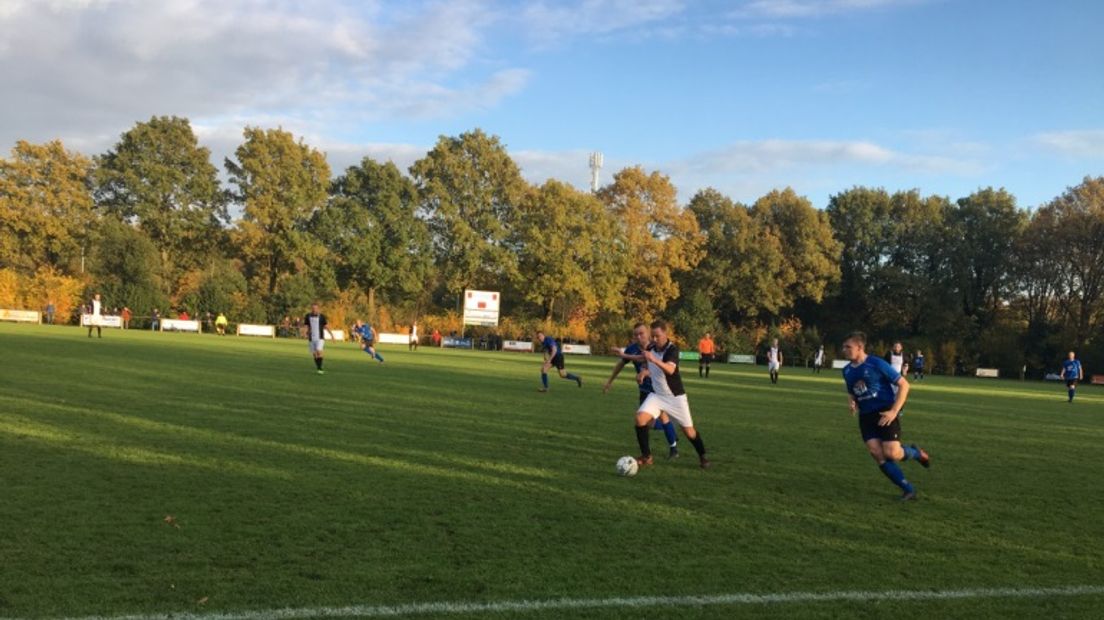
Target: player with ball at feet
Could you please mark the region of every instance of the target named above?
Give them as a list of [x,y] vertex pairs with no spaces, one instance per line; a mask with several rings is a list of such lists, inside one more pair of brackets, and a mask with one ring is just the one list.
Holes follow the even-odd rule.
[[646,362],[652,382],[652,391],[639,406],[636,414],[635,425],[636,435],[642,455],[636,460],[643,467],[654,463],[650,448],[650,431],[656,420],[664,412],[675,422],[681,426],[685,435],[698,453],[702,469],[710,466],[702,439],[694,427],[688,401],[679,370],[679,349],[668,337],[666,322],[656,321],[651,324],[652,342],[641,355],[619,354],[625,360]]

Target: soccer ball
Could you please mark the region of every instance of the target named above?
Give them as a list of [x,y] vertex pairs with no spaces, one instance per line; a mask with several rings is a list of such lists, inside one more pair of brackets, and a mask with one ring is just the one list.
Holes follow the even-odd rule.
[[616,470],[619,475],[624,476],[634,476],[638,471],[638,464],[636,459],[631,456],[622,456],[616,463]]

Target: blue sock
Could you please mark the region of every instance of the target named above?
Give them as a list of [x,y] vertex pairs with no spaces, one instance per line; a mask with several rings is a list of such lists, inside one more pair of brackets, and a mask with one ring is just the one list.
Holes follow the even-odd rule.
[[541,379],[544,389],[548,389],[549,385],[547,372],[546,374],[542,372],[541,375]]
[[913,492],[914,490],[911,484],[906,480],[902,470],[896,462],[892,461],[888,461],[879,466],[882,472],[896,485],[906,492]]
[[663,428],[669,447],[675,447],[677,444],[677,436],[674,423],[669,421],[663,425]]
[[1069,399],[1071,402],[1074,398],[1075,394],[1075,390],[1073,389],[1069,389],[1068,392]]
[[903,461],[912,460],[920,460],[920,452],[918,448],[908,445],[903,445],[902,448],[904,452],[904,456]]
[[384,360],[382,356],[377,352],[374,356],[374,358],[380,362],[383,362]]

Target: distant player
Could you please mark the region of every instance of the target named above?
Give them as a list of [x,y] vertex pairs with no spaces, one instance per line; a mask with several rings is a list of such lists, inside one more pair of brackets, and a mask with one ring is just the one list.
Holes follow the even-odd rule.
[[825,354],[824,347],[822,344],[818,349],[814,357],[813,366],[813,370],[814,374],[819,374],[823,367],[825,359]]
[[323,365],[324,337],[325,333],[329,333],[331,339],[334,339],[333,333],[329,330],[326,316],[320,313],[320,305],[316,302],[311,305],[311,311],[304,317],[302,328],[309,342],[309,349],[312,355],[319,375],[324,374]]
[[923,380],[925,373],[925,357],[922,351],[918,349],[913,358],[912,367],[914,380]]
[[870,454],[878,464],[883,474],[902,490],[901,500],[914,500],[917,494],[913,486],[908,482],[897,461],[916,460],[925,468],[930,467],[930,456],[915,444],[903,446],[900,440],[900,413],[906,402],[909,391],[908,381],[903,377],[884,360],[875,356],[868,356],[865,350],[866,336],[861,332],[852,332],[843,343],[843,355],[850,363],[844,367],[842,372],[848,393],[850,409],[853,415],[857,413],[861,434]]
[[[603,392],[608,394],[613,382],[630,360],[635,367],[639,396],[639,404],[643,404],[648,395],[652,393],[653,386],[650,374],[643,361],[639,361],[622,358],[617,362],[611,375],[603,387]],[[613,350],[614,355],[626,354],[633,357],[642,356],[644,352],[651,343],[651,338],[648,326],[643,323],[639,323],[634,326],[632,342],[622,350]],[[678,458],[677,437],[675,426],[670,420],[666,413],[661,413],[660,417],[654,421],[653,429],[664,431],[669,447],[668,459]]]
[[224,313],[219,312],[214,322],[215,326],[216,333],[221,336],[225,335],[228,324],[228,320]]
[[92,337],[93,328],[96,330],[98,338],[102,338],[102,303],[100,293],[95,293],[88,306],[89,314],[90,314],[88,328],[88,338]]
[[1077,385],[1079,381],[1083,380],[1083,369],[1080,361],[1076,359],[1076,353],[1071,350],[1068,354],[1068,359],[1063,362],[1062,367],[1062,376],[1066,383],[1068,394],[1068,403],[1072,403],[1074,399]]
[[544,360],[541,370],[541,376],[542,386],[538,391],[543,393],[549,390],[548,371],[552,366],[556,368],[560,377],[567,380],[575,381],[578,387],[582,388],[582,379],[577,375],[565,372],[565,365],[562,349],[555,339],[541,331],[536,332],[537,340],[541,343],[541,347],[544,354]]
[[905,355],[902,342],[894,342],[892,349],[886,354],[885,359],[899,374],[908,376],[908,364],[905,359]]
[[703,377],[703,368],[705,378],[709,378],[710,369],[710,365],[713,360],[715,353],[715,344],[709,332],[706,332],[704,336],[700,339],[698,344],[699,358],[699,377]]
[[384,358],[376,351],[375,346],[376,335],[372,326],[361,321],[357,320],[354,325],[354,332],[358,335],[360,342],[360,346],[362,350],[380,363],[384,363]]
[[637,461],[643,467],[654,463],[650,448],[649,429],[664,412],[682,427],[685,435],[698,453],[701,468],[709,468],[711,464],[707,457],[703,441],[694,427],[688,401],[679,370],[679,348],[668,338],[666,322],[656,321],[651,324],[652,342],[639,357],[621,353],[623,359],[646,362],[652,381],[653,390],[640,405],[636,414],[636,434],[641,453]]
[[783,355],[777,338],[772,340],[772,345],[768,350],[767,355],[768,367],[771,383],[778,384],[780,368],[783,362]]
[[409,338],[408,349],[410,351],[416,351],[418,346],[418,327],[416,322],[414,322],[411,327]]

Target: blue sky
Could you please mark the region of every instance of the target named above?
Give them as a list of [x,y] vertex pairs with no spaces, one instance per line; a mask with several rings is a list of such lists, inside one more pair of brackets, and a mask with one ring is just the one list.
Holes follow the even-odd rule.
[[562,2],[428,2],[274,1],[10,0],[0,7],[0,79],[12,87],[0,103],[0,140],[63,138],[71,147],[94,153],[107,147],[133,122],[157,114],[187,115],[218,161],[233,150],[244,125],[283,125],[325,151],[337,171],[367,154],[409,166],[438,136],[480,127],[501,137],[532,181],[558,177],[582,187],[587,183],[586,152],[597,149],[606,153],[605,179],[619,167],[638,163],[670,174],[684,199],[710,185],[745,203],[775,187],[790,185],[822,208],[831,194],[856,184],[961,196],[985,185],[1005,186],[1028,208],[1045,202],[1086,175],[1104,175],[1104,3],[1082,0],[984,2],[975,0],[755,0],[720,2],[669,0],[573,0]]

